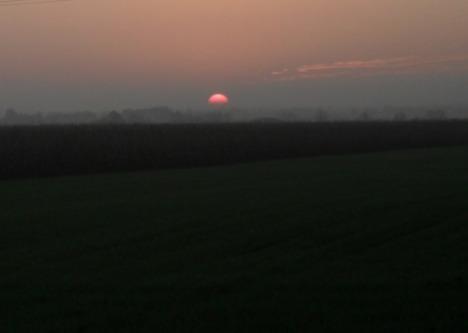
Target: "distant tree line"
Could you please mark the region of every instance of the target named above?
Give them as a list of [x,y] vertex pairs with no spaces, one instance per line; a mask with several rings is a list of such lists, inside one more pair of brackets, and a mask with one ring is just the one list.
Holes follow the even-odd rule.
[[260,123],[279,122],[305,122],[354,121],[364,122],[369,121],[403,121],[426,120],[440,120],[468,118],[468,110],[462,107],[445,109],[437,108],[385,108],[381,109],[363,108],[338,109],[324,108],[256,109],[194,110],[175,110],[165,106],[139,109],[114,110],[107,112],[80,111],[72,112],[49,112],[23,113],[10,108],[0,113],[0,125],[55,125],[78,124],[152,124],[205,123],[248,122]]

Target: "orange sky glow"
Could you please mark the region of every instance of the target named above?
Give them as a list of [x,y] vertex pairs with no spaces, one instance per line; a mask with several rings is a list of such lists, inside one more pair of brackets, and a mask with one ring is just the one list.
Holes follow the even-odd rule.
[[[40,5],[0,6],[0,96],[15,102],[12,96],[21,95],[15,85],[52,91],[56,86],[68,85],[70,89],[102,85],[139,88],[162,87],[168,90],[204,88],[204,99],[207,93],[232,86],[240,87],[290,81],[414,73],[460,73],[468,71],[468,0],[339,0],[131,0],[73,0],[68,2]],[[184,103],[191,104],[191,96]]]

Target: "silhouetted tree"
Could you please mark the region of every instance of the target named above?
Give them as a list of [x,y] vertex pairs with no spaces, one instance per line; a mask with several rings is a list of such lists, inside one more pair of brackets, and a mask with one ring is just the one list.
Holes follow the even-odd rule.
[[430,120],[445,120],[447,119],[447,115],[445,111],[441,109],[438,109],[434,110],[430,110],[426,112],[426,118]]
[[404,121],[408,120],[407,114],[405,112],[401,111],[400,111],[396,113],[395,113],[393,117],[393,120],[396,121]]
[[125,122],[125,121],[121,114],[118,112],[114,110],[109,113],[103,118],[101,120],[102,123],[115,124],[121,124]]
[[357,120],[360,121],[370,121],[371,119],[371,117],[368,111],[362,111],[358,116]]
[[321,122],[325,122],[329,120],[329,115],[327,111],[322,109],[318,109],[316,113],[316,121]]

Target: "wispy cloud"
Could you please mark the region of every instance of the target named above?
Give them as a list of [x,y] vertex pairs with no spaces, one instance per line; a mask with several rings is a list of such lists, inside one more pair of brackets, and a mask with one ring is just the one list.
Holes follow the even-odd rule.
[[281,76],[289,74],[290,70],[286,68],[283,69],[274,71],[270,74],[273,76]]
[[455,72],[468,71],[468,54],[462,55],[423,57],[410,56],[406,57],[379,59],[353,60],[341,61],[330,63],[306,64],[293,68],[284,68],[280,70],[272,71],[270,79],[277,81],[285,81],[307,79],[336,78],[339,77],[356,77],[397,74],[425,73],[438,72]]

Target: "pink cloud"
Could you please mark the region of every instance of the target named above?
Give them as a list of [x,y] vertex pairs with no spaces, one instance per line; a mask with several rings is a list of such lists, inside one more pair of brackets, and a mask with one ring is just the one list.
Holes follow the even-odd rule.
[[355,60],[341,61],[330,63],[307,64],[291,69],[286,68],[281,70],[273,71],[271,75],[274,81],[287,81],[305,79],[314,79],[344,77],[355,77],[396,74],[425,73],[438,72],[468,71],[468,54],[466,55],[438,56],[428,57],[416,57],[412,56],[404,57],[381,59]]
[[270,74],[274,76],[279,76],[284,75],[289,73],[289,69],[285,68],[280,70],[274,71]]

